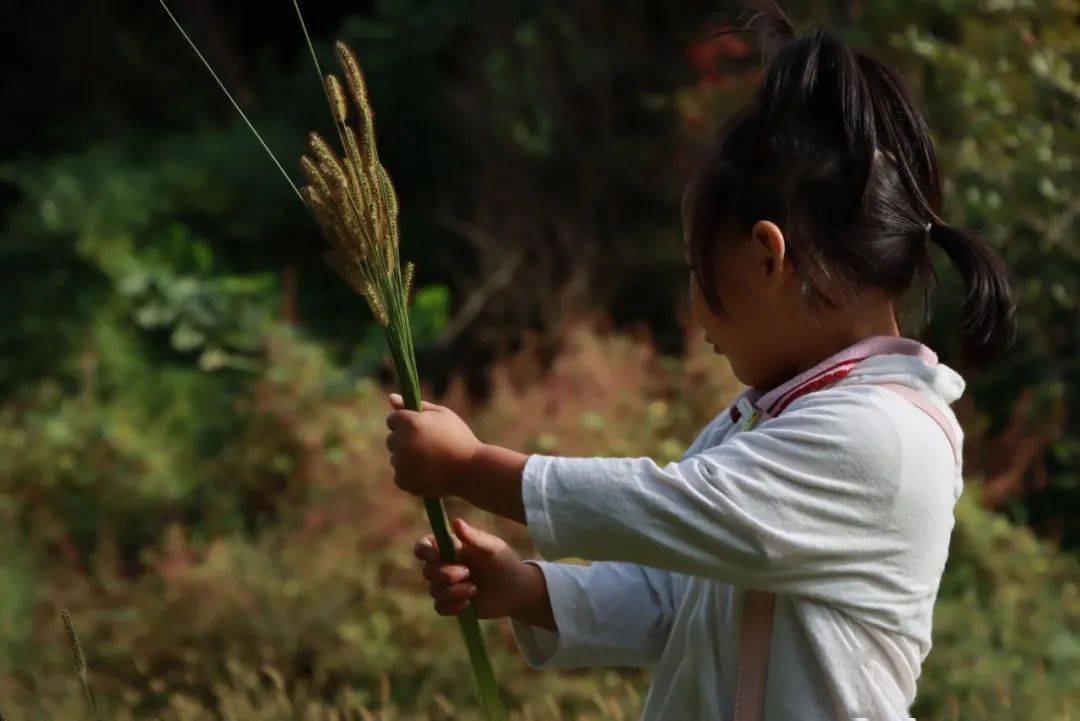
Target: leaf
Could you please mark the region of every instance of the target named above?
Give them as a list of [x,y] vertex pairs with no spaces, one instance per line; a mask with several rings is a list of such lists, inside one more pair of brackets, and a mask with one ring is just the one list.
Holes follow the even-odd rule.
[[172,344],[175,349],[181,352],[189,352],[201,346],[206,341],[206,336],[193,325],[183,321],[174,328],[170,339]]

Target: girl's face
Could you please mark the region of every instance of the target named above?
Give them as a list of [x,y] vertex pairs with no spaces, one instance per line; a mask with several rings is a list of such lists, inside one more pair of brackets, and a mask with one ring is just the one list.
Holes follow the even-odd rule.
[[748,385],[761,388],[774,386],[794,374],[785,339],[792,340],[792,334],[800,334],[793,324],[801,314],[793,302],[796,298],[793,268],[786,259],[783,235],[776,225],[768,221],[759,221],[749,236],[720,243],[713,261],[713,282],[722,305],[721,309],[711,308],[694,272],[690,272],[690,294],[692,315],[715,351],[727,356],[738,379]]
[[800,288],[794,267],[788,257],[785,239],[779,227],[770,221],[757,221],[748,235],[720,240],[712,265],[713,282],[721,305],[719,309],[710,306],[694,272],[690,274],[691,311],[695,320],[714,349],[728,357],[735,375],[742,383],[761,389],[773,388],[855,341],[875,335],[899,335],[893,299],[882,290],[864,291],[850,302],[840,302],[843,298],[835,287],[827,286],[825,290],[835,299],[830,307],[809,307]]

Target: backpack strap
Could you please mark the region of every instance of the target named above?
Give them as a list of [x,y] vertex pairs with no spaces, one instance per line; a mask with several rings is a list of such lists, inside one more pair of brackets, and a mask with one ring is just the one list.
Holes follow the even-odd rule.
[[878,386],[885,388],[903,397],[916,407],[928,415],[941,428],[948,440],[953,452],[954,460],[959,463],[962,449],[953,427],[937,406],[917,390],[909,386],[897,383],[877,383]]
[[[739,664],[736,691],[734,721],[762,721],[771,633],[775,604],[775,593],[751,589],[745,591],[740,633]],[[954,460],[959,463],[961,451],[960,443],[952,426],[938,407],[917,390],[899,383],[876,383],[904,398],[933,419],[947,437],[953,452]],[[750,429],[760,418],[756,414],[747,423],[743,430]]]
[[742,617],[734,721],[757,721],[761,719],[771,638],[771,631],[775,601],[775,593],[747,589],[745,593]]

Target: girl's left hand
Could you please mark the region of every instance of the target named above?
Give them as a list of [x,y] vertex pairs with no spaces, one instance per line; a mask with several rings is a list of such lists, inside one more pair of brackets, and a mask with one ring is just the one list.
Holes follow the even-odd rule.
[[386,444],[391,453],[391,463],[395,472],[394,482],[401,489],[411,494],[428,498],[455,495],[455,482],[464,476],[463,470],[481,444],[466,423],[450,409],[427,402],[423,403],[423,412],[406,410],[400,394],[390,394],[389,401],[395,410],[388,415],[386,422],[390,431]]

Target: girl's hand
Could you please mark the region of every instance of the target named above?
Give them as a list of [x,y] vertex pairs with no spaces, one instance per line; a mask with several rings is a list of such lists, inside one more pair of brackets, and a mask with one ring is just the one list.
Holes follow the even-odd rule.
[[389,414],[386,422],[391,431],[386,442],[395,472],[394,482],[401,489],[414,495],[431,498],[454,494],[454,481],[462,477],[462,471],[481,444],[463,420],[450,409],[431,403],[423,402],[424,413],[406,410],[401,395],[390,394],[390,403],[395,410]]
[[442,562],[433,535],[422,537],[415,545],[414,552],[417,558],[424,562],[422,573],[428,582],[435,609],[441,616],[457,615],[464,611],[471,599],[479,618],[488,619],[519,615],[523,607],[536,592],[536,574],[542,575],[537,568],[525,564],[508,544],[499,537],[472,527],[459,518],[453,522],[457,560],[453,565]]

